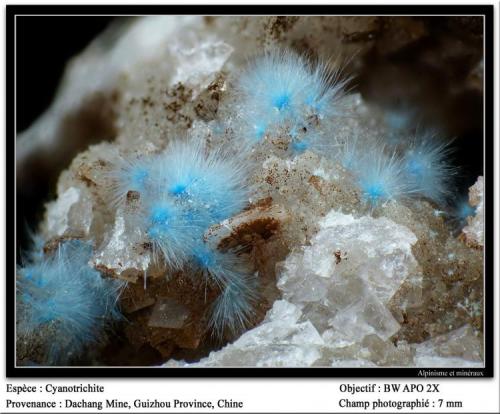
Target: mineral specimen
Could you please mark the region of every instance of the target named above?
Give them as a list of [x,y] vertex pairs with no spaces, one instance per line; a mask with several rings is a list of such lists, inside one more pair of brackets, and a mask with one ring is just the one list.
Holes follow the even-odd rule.
[[[120,340],[110,337],[103,354],[88,357],[95,363],[163,365],[167,367],[196,366],[296,366],[300,367],[473,366],[482,365],[483,275],[483,177],[470,190],[470,203],[477,211],[458,238],[448,220],[449,177],[453,175],[446,146],[419,142],[409,110],[398,116],[356,91],[346,92],[351,72],[362,71],[364,53],[389,54],[428,35],[425,21],[361,17],[232,17],[171,16],[142,18],[113,26],[71,62],[53,106],[18,140],[18,183],[29,181],[33,163],[58,148],[51,165],[59,174],[56,199],[48,203],[40,228],[47,255],[68,238],[92,241],[94,248],[88,263],[105,277],[128,281],[119,303],[126,319],[120,326]],[[203,215],[203,226],[178,228],[173,251],[166,204],[182,214],[184,224]],[[226,276],[230,273],[244,274],[250,307],[234,295]],[[213,169],[221,154],[231,168]],[[220,321],[248,328],[219,330]],[[248,57],[263,50],[267,53],[247,66]],[[193,163],[202,174],[196,179],[188,174]],[[146,186],[147,174],[154,174],[154,186]],[[317,63],[330,56],[340,58],[328,64]],[[186,149],[197,142],[194,158]],[[476,75],[480,55],[470,68]],[[244,176],[237,175],[241,164],[247,167]],[[431,180],[439,180],[436,192],[431,188]],[[216,258],[231,257],[215,267]],[[238,188],[218,185],[235,181]],[[27,343],[22,358],[30,359]]]

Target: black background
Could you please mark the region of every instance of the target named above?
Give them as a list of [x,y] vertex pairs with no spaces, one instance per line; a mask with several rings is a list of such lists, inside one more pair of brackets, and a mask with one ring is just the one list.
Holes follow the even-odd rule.
[[17,86],[17,102],[16,109],[17,133],[25,130],[50,104],[54,96],[68,59],[80,52],[101,32],[107,27],[113,17],[88,16],[23,16],[16,19]]
[[[16,133],[21,132],[28,128],[50,105],[56,93],[68,60],[79,53],[100,33],[110,24],[114,17],[89,16],[19,16],[16,20]],[[16,227],[17,231],[16,246],[17,260],[21,259],[23,251],[30,248],[31,240],[29,231],[36,231],[37,226],[43,215],[43,204],[52,198],[56,180],[56,176],[45,174],[45,179],[40,179],[28,188],[18,188],[16,193],[17,205]]]

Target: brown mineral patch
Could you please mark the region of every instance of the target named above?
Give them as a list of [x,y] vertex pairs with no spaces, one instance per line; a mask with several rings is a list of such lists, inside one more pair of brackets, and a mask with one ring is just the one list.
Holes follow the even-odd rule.
[[261,218],[248,222],[243,223],[232,231],[230,235],[219,242],[218,248],[223,251],[238,246],[246,246],[252,243],[256,237],[266,240],[278,232],[280,227],[280,222],[272,217],[268,217],[264,218]]
[[335,263],[338,264],[341,262],[342,258],[341,252],[342,251],[338,250],[334,252],[335,259]]
[[96,165],[98,165],[100,167],[106,167],[110,165],[111,164],[107,161],[102,159],[98,159]]
[[152,251],[152,249],[153,247],[151,242],[145,242],[140,246],[146,251]]
[[211,26],[213,25],[215,21],[215,17],[213,16],[203,16],[203,20],[204,22],[207,26]]
[[322,195],[323,195],[323,187],[322,189],[323,180],[318,176],[313,175],[309,178],[308,182]]
[[148,96],[146,97],[141,98],[141,102],[144,107],[153,107],[155,106],[155,102],[154,101],[151,97]]
[[457,237],[459,241],[463,243],[467,246],[473,249],[478,250],[483,250],[483,246],[479,245],[476,241],[469,239],[466,234],[462,232],[458,237]]
[[265,179],[265,183],[266,182],[270,185],[274,185],[275,183],[275,177],[274,177],[271,175],[267,175]]
[[103,265],[97,265],[96,264],[95,269],[99,271],[103,274],[112,277],[116,277],[116,274],[114,270],[107,267]]
[[277,40],[282,39],[286,33],[292,29],[300,18],[297,16],[275,16],[270,19],[268,28],[268,32],[271,38]]
[[[136,283],[138,279],[142,274],[143,272],[139,270],[135,269],[126,269],[125,271],[121,272],[116,269],[110,268],[101,264],[95,266],[96,271],[97,270],[107,277],[111,277],[124,280],[132,283]],[[121,263],[118,264],[121,265]]]
[[215,80],[210,83],[205,91],[202,92],[196,100],[194,106],[194,110],[197,116],[207,122],[214,119],[218,111],[219,103],[221,99],[223,91],[225,87],[225,80],[226,74],[220,73]]
[[284,151],[287,151],[289,146],[289,141],[282,138],[271,139],[272,144],[278,149],[280,149]]
[[299,52],[299,53],[306,54],[312,59],[317,59],[317,54],[314,49],[315,48],[311,47],[310,41],[311,40],[306,37],[302,37],[297,39],[293,39],[291,43],[291,48]]
[[249,205],[246,209],[246,210],[250,210],[257,209],[264,210],[268,209],[272,206],[273,198],[271,197],[267,197],[256,201],[256,202]]
[[192,94],[192,90],[186,87],[183,83],[180,82],[174,85],[166,91],[167,96],[175,97],[180,99],[181,101],[186,102],[191,98]]
[[[120,302],[122,308],[127,318],[130,322],[125,328],[124,333],[130,343],[137,347],[148,345],[157,350],[163,357],[167,357],[178,348],[197,349],[203,341],[206,334],[207,323],[206,318],[207,311],[219,293],[218,287],[204,283],[204,277],[190,276],[182,272],[177,272],[169,277],[154,279],[148,278],[146,291],[142,283],[129,284],[122,295]],[[163,300],[169,298],[185,307],[189,312],[189,317],[181,328],[165,328],[148,325],[154,305],[158,300]]]
[[70,234],[69,233],[61,236],[55,237],[49,240],[44,244],[43,249],[44,254],[52,254],[59,246],[62,243],[69,240],[79,240],[83,239],[84,235],[80,233],[76,233]]
[[460,233],[458,237],[458,240],[463,243],[466,244],[467,244],[467,238],[465,233]]
[[136,191],[128,191],[126,195],[127,203],[132,203],[130,202],[138,201],[140,198],[140,193]]
[[91,177],[92,173],[92,166],[87,164],[83,164],[78,168],[77,172],[78,178],[89,187],[96,187],[97,185],[93,180]]
[[166,97],[166,101],[162,103],[162,105],[166,113],[166,117],[170,122],[183,124],[184,126],[189,127],[192,125],[193,120],[187,115],[183,111],[187,103],[192,99],[193,93],[192,89],[188,88],[183,83],[178,83],[169,88],[165,93]]

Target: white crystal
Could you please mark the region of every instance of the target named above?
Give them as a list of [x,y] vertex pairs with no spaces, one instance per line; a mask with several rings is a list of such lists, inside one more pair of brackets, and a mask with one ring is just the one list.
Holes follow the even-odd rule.
[[284,300],[277,300],[264,320],[259,326],[245,333],[233,343],[229,344],[219,351],[213,352],[207,357],[194,364],[188,364],[184,362],[170,361],[164,366],[186,366],[197,367],[220,366],[295,367],[310,366],[321,356],[320,348],[325,344],[320,335],[309,321],[299,322],[301,312],[298,307]]
[[204,39],[196,37],[192,35],[178,38],[169,48],[177,63],[176,70],[171,82],[173,84],[181,82],[191,86],[195,86],[197,91],[200,91],[208,86],[213,79],[215,74],[220,71],[233,51],[232,47],[226,43],[221,41],[216,36],[205,36]]
[[118,210],[113,229],[108,236],[108,240],[103,243],[101,248],[97,250],[91,260],[91,264],[98,268],[104,268],[108,271],[113,273],[126,279],[130,278],[134,279],[139,275],[145,274],[152,260],[152,253],[142,246],[146,240],[141,232],[133,224],[128,222],[122,210]]
[[480,246],[484,246],[484,181],[483,176],[479,176],[476,182],[469,190],[469,201],[471,206],[475,207],[475,213],[474,217],[468,219],[468,225],[463,230],[463,232],[466,236],[467,241]]
[[281,266],[281,272],[277,284],[285,299],[302,306],[312,302],[319,302],[325,306],[304,308],[304,317],[310,319],[321,332],[324,326],[318,326],[318,321],[328,321],[328,325],[347,338],[359,343],[366,335],[375,334],[386,340],[399,330],[399,326],[386,305],[403,282],[411,275],[418,273],[418,266],[411,252],[411,247],[417,240],[414,234],[408,229],[385,218],[374,218],[367,216],[358,218],[332,210],[319,224],[321,230],[312,239],[309,246],[304,247],[298,252],[292,253]]
[[[329,320],[329,325],[348,338],[359,343],[366,335],[375,334],[385,340],[389,338],[399,330],[400,326],[394,318],[390,311],[377,299],[375,295],[371,294],[368,287],[364,286],[359,290],[350,290],[340,292],[348,297],[351,293],[359,292],[359,296],[353,297],[336,312],[334,317]],[[342,287],[339,283],[335,287]],[[358,278],[357,282],[361,281]]]
[[47,205],[46,222],[46,226],[45,231],[47,238],[64,235],[68,231],[83,235],[87,235],[90,229],[92,214],[92,202],[90,201],[87,188],[70,187],[61,192],[59,198]]

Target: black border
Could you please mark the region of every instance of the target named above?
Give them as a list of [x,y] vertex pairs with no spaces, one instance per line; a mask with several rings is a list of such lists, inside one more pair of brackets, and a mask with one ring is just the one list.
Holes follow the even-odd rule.
[[[494,303],[493,235],[494,223],[493,197],[494,185],[494,124],[493,43],[494,29],[493,25],[494,5],[431,5],[427,6],[403,5],[386,6],[376,5],[230,5],[171,5],[167,6],[153,5],[114,5],[92,6],[78,5],[70,6],[48,5],[6,5],[6,14],[6,192],[6,284],[6,377],[76,377],[80,378],[97,377],[309,377],[422,378],[417,371],[464,372],[480,374],[482,378],[494,376],[494,323],[493,319]],[[14,39],[15,15],[37,15],[41,14],[60,15],[69,14],[104,15],[264,15],[485,15],[485,81],[484,86],[485,108],[485,194],[486,214],[485,239],[485,368],[454,369],[450,368],[429,369],[421,368],[214,368],[171,369],[148,367],[106,367],[32,368],[15,366],[14,312],[15,302],[13,295],[8,295],[15,289],[15,242],[15,195],[15,118],[15,99],[14,90],[15,50]],[[443,379],[459,377],[429,377],[429,379]]]

